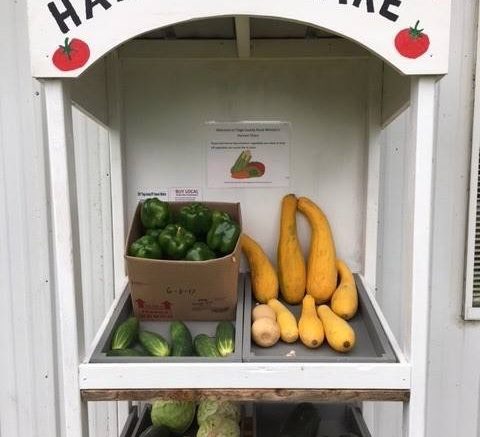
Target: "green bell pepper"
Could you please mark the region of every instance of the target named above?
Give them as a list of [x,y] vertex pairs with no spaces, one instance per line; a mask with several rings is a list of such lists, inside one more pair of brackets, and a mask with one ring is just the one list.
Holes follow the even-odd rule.
[[157,198],[149,198],[144,201],[142,205],[141,212],[141,221],[145,229],[162,229],[169,223],[170,219],[170,208],[168,203],[162,201]]
[[185,259],[189,261],[204,261],[214,259],[216,258],[216,254],[208,247],[208,245],[202,242],[196,242],[192,247],[187,253]]
[[156,238],[148,235],[145,235],[133,242],[130,247],[128,253],[131,256],[143,258],[156,259],[162,259],[162,251],[159,243]]
[[158,241],[163,252],[167,258],[177,260],[184,259],[188,251],[193,245],[195,242],[195,236],[183,227],[177,224],[171,224],[166,226],[164,230],[159,234]]
[[222,221],[230,221],[232,220],[229,214],[228,213],[217,210],[213,210],[212,213],[212,225],[215,225]]
[[221,221],[211,227],[211,228],[207,235],[207,243],[210,248],[216,252],[225,255],[231,253],[234,249],[241,232],[238,224],[232,221]]
[[193,203],[193,204],[182,207],[179,212],[178,220],[181,225],[189,231],[193,233],[197,236],[203,236],[207,234],[212,224],[212,212],[208,207],[199,203]]
[[145,235],[151,236],[152,237],[156,239],[158,239],[159,236],[163,229],[147,229]]

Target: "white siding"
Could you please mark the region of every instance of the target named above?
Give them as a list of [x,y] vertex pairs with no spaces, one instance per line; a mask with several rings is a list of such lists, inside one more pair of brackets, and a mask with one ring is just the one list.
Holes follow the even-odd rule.
[[[1,1],[0,6],[0,48],[2,52],[0,63],[0,190],[0,285],[1,294],[0,315],[0,344],[3,359],[0,365],[0,433],[5,436],[14,437],[22,435],[55,437],[61,435],[59,413],[55,406],[57,402],[55,359],[55,333],[52,309],[54,305],[51,288],[48,211],[46,180],[47,174],[42,113],[41,84],[31,78],[28,50],[25,2]],[[77,164],[85,170],[78,175],[80,207],[79,211],[82,240],[83,283],[86,321],[85,340],[88,345],[113,298],[113,277],[111,227],[108,135],[105,130],[88,119],[78,111],[74,111]],[[91,406],[90,436],[111,437],[118,435],[117,403],[100,403]]]
[[0,427],[4,436],[16,437],[21,435],[42,436],[57,436],[56,390],[53,341],[54,337],[51,294],[46,190],[45,183],[45,162],[41,112],[41,100],[39,83],[31,79],[28,52],[25,2],[1,1],[0,6],[0,48],[2,55],[0,61],[0,278],[1,301],[0,306],[0,346],[2,353],[0,368]]
[[[480,389],[480,323],[462,321],[461,315],[464,282],[466,235],[473,98],[473,79],[477,16],[477,1],[453,0],[452,31],[450,73],[440,81],[439,112],[435,166],[434,216],[430,335],[427,425],[427,437],[441,436],[450,437],[479,437],[480,412],[479,395]],[[403,190],[402,169],[404,156],[402,147],[406,140],[405,113],[386,130],[384,137],[383,162],[383,185],[381,225],[384,229],[399,229],[399,222],[402,218],[402,206],[400,202]],[[402,309],[398,295],[401,289],[399,265],[395,263],[401,253],[401,235],[397,232],[387,232],[380,244],[379,289],[378,296],[388,320],[397,336],[401,336]],[[381,415],[377,417],[377,436],[397,437],[401,434],[392,432],[392,423],[398,423],[401,410],[397,405],[383,410]]]
[[480,324],[476,322],[464,322],[461,316],[463,297],[469,176],[473,95],[472,79],[473,75],[478,1],[454,0],[453,34],[450,75],[441,82],[440,93],[438,140],[436,160],[434,239],[433,246],[432,297],[431,325],[428,422],[430,435],[478,437],[480,433],[479,422],[480,364]]

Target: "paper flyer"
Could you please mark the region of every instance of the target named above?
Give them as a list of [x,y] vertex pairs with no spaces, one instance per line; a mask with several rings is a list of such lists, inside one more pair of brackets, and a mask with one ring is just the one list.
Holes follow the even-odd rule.
[[254,122],[213,122],[207,123],[208,134],[207,151],[207,183],[209,188],[273,187],[288,187],[290,182],[290,148],[291,126],[288,122],[273,121],[262,122],[256,121]]

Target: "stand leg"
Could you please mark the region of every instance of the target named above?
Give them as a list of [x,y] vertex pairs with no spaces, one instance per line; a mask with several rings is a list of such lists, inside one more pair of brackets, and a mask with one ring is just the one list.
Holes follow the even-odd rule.
[[71,103],[68,86],[63,80],[47,80],[45,84],[45,104],[48,133],[49,183],[51,206],[53,265],[57,334],[57,352],[59,387],[59,402],[62,424],[62,436],[71,437],[82,437],[88,434],[86,405],[81,402],[78,376],[79,356],[83,349],[83,342],[80,337],[82,316],[77,311],[81,311],[81,285],[79,263],[76,258],[78,254],[78,226],[75,226],[76,220],[75,175],[74,166]]
[[403,317],[405,321],[404,328],[404,351],[411,364],[412,370],[411,399],[404,409],[404,436],[413,437],[424,437],[426,433],[426,413],[428,350],[429,304],[431,281],[432,206],[433,167],[436,117],[436,77],[421,77],[412,79],[410,117],[410,139],[407,145],[406,153],[404,202],[406,210],[404,219],[402,259],[404,273],[402,286],[406,299]]

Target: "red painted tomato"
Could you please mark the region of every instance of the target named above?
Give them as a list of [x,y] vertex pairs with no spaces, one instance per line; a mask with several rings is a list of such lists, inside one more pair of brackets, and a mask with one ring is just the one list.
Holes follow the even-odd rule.
[[90,50],[88,45],[84,41],[77,39],[72,39],[69,43],[69,38],[65,38],[65,45],[60,45],[55,52],[53,56],[52,61],[57,68],[63,71],[68,71],[75,70],[84,66],[88,61],[90,57]]
[[414,28],[404,29],[398,33],[395,39],[395,46],[400,54],[405,57],[413,59],[417,58],[424,54],[428,50],[430,43],[429,38],[423,31],[423,29],[418,29],[419,22],[418,20]]

